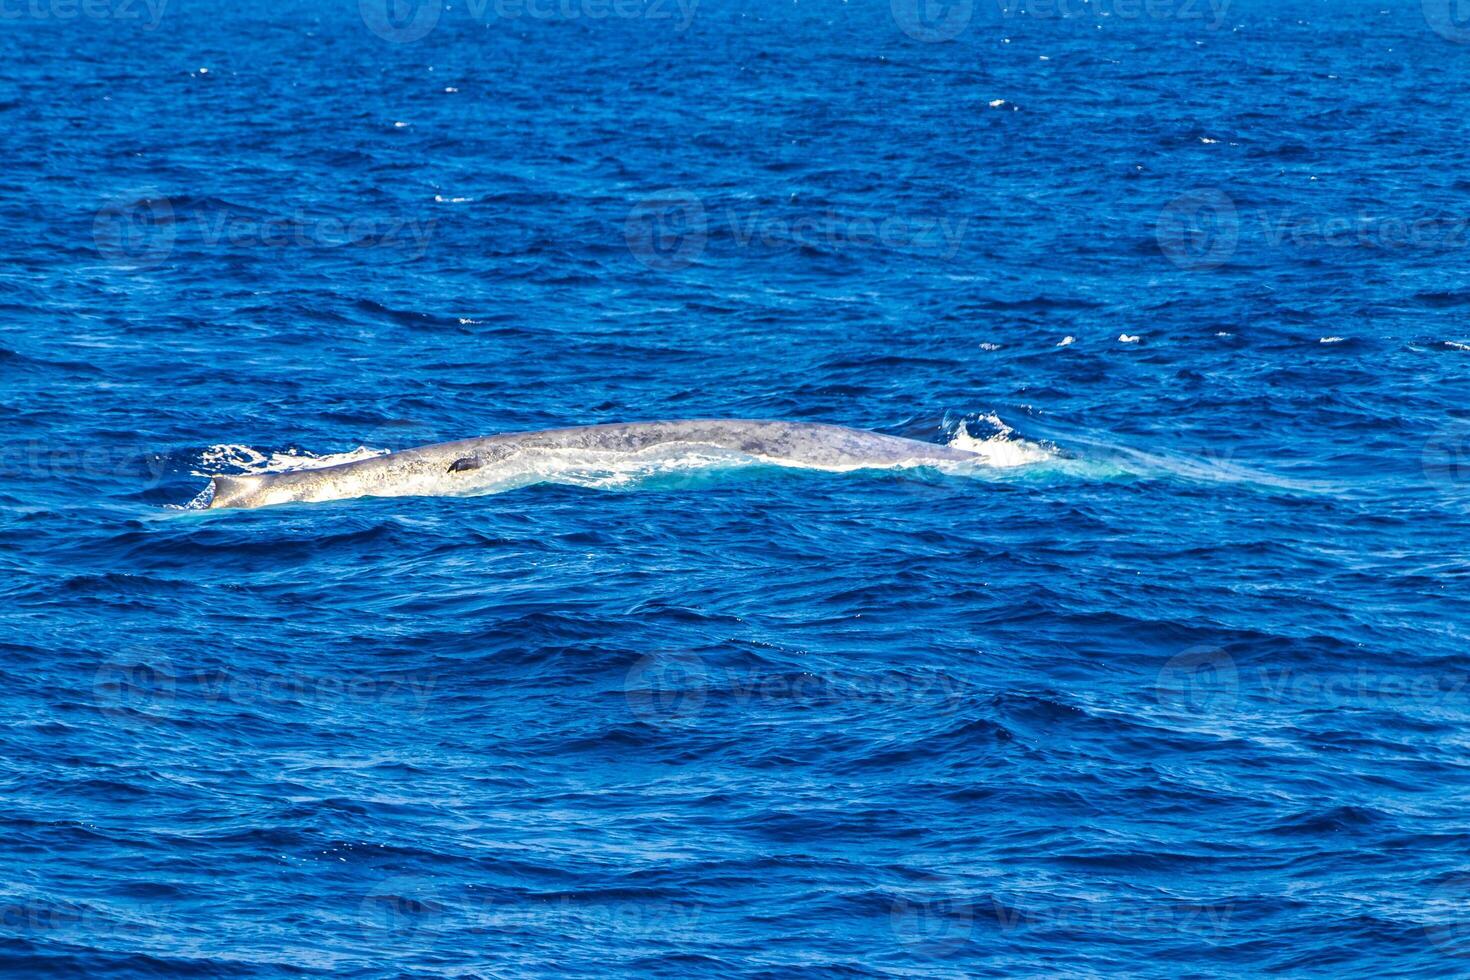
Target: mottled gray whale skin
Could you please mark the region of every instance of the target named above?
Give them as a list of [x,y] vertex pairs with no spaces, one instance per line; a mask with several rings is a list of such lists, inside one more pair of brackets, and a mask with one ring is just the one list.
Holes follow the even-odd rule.
[[423,447],[322,468],[249,476],[215,476],[211,508],[254,508],[293,502],[314,502],[370,496],[431,496],[467,493],[515,469],[523,470],[538,456],[583,449],[593,459],[626,456],[661,447],[683,447],[729,451],[779,465],[840,471],[976,461],[977,454],[945,446],[826,424],[752,420],[685,420],[599,425],[499,435]]

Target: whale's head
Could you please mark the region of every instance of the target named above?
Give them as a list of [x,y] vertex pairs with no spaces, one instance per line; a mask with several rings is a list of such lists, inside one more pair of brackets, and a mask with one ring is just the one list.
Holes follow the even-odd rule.
[[420,454],[408,453],[378,456],[335,465],[256,474],[217,476],[213,478],[213,499],[209,508],[257,508],[289,503],[344,499],[362,496],[391,496],[420,491],[416,478],[429,471],[432,460],[420,460]]

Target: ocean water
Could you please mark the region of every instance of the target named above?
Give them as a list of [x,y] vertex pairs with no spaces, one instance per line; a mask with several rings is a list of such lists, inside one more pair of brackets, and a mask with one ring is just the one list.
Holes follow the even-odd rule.
[[[427,5],[20,0],[0,6],[0,628],[0,971],[17,976],[1445,976],[1470,974],[1470,613],[1470,19],[1450,0],[1035,2],[536,0]],[[819,421],[983,448],[988,463],[973,475],[614,466],[475,497],[370,499],[245,511],[202,511],[209,474],[265,471],[504,431],[693,416]]]

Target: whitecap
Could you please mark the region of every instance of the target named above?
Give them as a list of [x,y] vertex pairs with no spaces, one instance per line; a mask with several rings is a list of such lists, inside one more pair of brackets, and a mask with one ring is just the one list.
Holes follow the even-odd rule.
[[248,446],[236,444],[222,444],[209,447],[201,453],[196,468],[191,471],[194,476],[209,478],[219,475],[249,475],[321,468],[386,455],[390,450],[361,446],[349,451],[332,454],[318,454],[292,449],[281,451],[260,451]]
[[962,423],[948,443],[951,448],[971,452],[981,456],[983,464],[997,468],[1011,468],[1047,462],[1056,458],[1056,453],[1043,445],[1018,437],[1014,430],[993,413],[975,419],[993,430],[993,434],[983,438],[973,437]]

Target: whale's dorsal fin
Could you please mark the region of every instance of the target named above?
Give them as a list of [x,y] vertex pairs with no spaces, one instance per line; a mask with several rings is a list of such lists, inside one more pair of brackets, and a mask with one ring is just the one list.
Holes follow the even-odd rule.
[[473,470],[480,468],[483,464],[479,458],[474,456],[459,458],[449,466],[448,472],[455,473]]
[[213,488],[213,496],[210,508],[224,508],[237,506],[258,488],[259,478],[252,476],[216,476],[212,478]]

